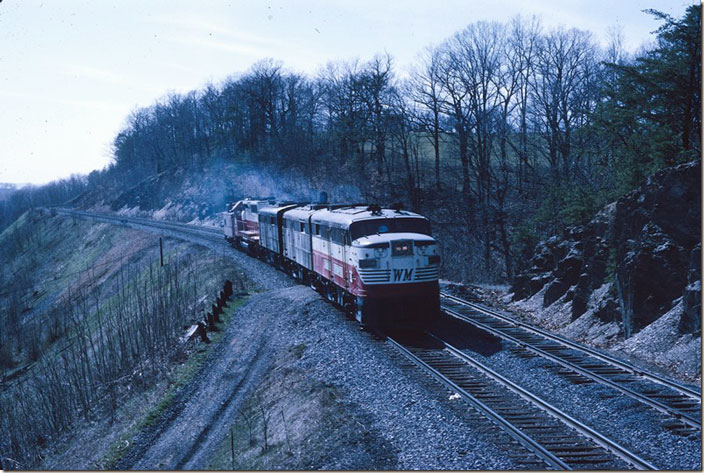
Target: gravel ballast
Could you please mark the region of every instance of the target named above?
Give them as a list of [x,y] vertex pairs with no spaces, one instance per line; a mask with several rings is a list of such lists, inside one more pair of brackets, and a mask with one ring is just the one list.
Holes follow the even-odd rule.
[[[189,395],[179,399],[173,409],[180,412],[161,429],[161,434],[124,463],[120,467],[143,469],[179,468],[202,469],[206,467],[217,443],[227,436],[230,424],[237,419],[237,409],[253,391],[268,369],[277,369],[271,362],[279,355],[299,345],[307,348],[300,359],[286,366],[286,370],[298,370],[311,380],[334,388],[340,395],[338,400],[371,435],[334,442],[308,446],[316,463],[303,465],[305,469],[509,469],[516,468],[508,457],[509,451],[493,444],[494,437],[486,435],[485,421],[470,412],[462,402],[448,399],[450,394],[412,370],[404,370],[383,343],[370,336],[309,288],[299,285],[256,295],[237,311],[217,353],[212,356],[213,365],[193,381],[195,388],[185,388]],[[361,455],[356,445],[361,442],[368,444],[366,450],[384,453],[373,457]],[[238,389],[236,400],[219,413],[217,407],[231,397],[231,388]],[[247,374],[243,372],[242,361],[254,366]],[[300,462],[289,465],[281,463],[280,468],[295,468]]]
[[[394,450],[396,458],[394,469],[510,469],[515,467],[506,456],[506,452],[500,450],[480,431],[485,426],[484,421],[471,414],[465,415],[470,409],[459,400],[449,401],[450,393],[441,389],[414,370],[403,369],[393,357],[390,348],[359,330],[358,326],[308,288],[296,287],[281,292],[299,293],[308,300],[307,313],[304,317],[294,316],[283,322],[282,333],[288,334],[286,344],[304,344],[309,347],[300,362],[299,368],[317,380],[338,387],[344,396],[344,402],[362,412],[369,429],[377,431]],[[358,468],[353,458],[341,458],[319,467],[326,469]]]
[[[491,425],[460,400],[450,398],[450,393],[416,370],[406,368],[388,345],[359,330],[359,326],[307,287],[298,285],[289,277],[262,262],[229,248],[225,243],[161,230],[153,230],[158,233],[186,239],[201,244],[229,257],[263,291],[237,310],[221,344],[212,354],[212,367],[197,376],[178,399],[170,419],[165,419],[161,432],[172,432],[137,448],[125,466],[144,468],[206,468],[218,443],[224,440],[241,407],[265,378],[272,376],[278,356],[300,346],[306,347],[300,359],[289,361],[285,368],[302,373],[311,380],[333,388],[340,394],[336,401],[351,413],[367,434],[364,438],[344,430],[349,437],[343,443],[334,441],[312,446],[314,460],[303,464],[308,469],[456,469],[507,470],[521,468],[510,459],[514,452]],[[660,414],[606,387],[595,384],[575,385],[553,371],[549,362],[536,358],[522,358],[508,349],[512,344],[493,338],[476,328],[451,332],[462,348],[503,375],[612,439],[637,452],[645,459],[664,469],[701,469],[701,439],[680,437],[665,429]],[[227,407],[199,409],[196,399],[206,399],[216,407],[226,403]],[[296,461],[278,467],[291,469],[301,466],[300,453]],[[365,454],[360,453],[359,444],[365,445]],[[254,366],[243,371],[242,363]]]
[[478,329],[458,329],[458,324],[453,321],[443,325],[449,341],[459,344],[470,355],[544,400],[554,405],[564,412],[591,427],[612,440],[631,450],[661,469],[676,470],[701,470],[701,440],[698,436],[685,438],[672,433],[663,424],[668,418],[653,409],[606,386],[595,383],[575,384],[558,373],[555,364],[540,357],[524,358],[508,348],[516,345],[484,334]]

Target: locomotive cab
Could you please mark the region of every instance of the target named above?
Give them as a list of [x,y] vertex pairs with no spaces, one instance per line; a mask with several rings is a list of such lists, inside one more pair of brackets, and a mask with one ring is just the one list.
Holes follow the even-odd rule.
[[405,283],[412,282],[431,281],[437,279],[440,259],[436,241],[428,235],[413,233],[395,233],[389,234],[364,236],[352,242],[351,256],[363,281],[374,282]]
[[377,326],[385,332],[399,327],[408,328],[424,327],[430,324],[437,314],[439,306],[439,293],[438,278],[440,259],[437,243],[431,236],[421,233],[400,232],[366,235],[352,241],[350,257],[353,266],[357,268],[352,280],[358,295],[358,307],[356,318],[364,324]]
[[362,325],[374,331],[387,333],[399,328],[415,328],[428,326],[439,314],[440,303],[438,279],[440,262],[439,247],[431,234],[429,221],[423,216],[396,208],[390,209],[368,204],[343,204],[339,205],[279,203],[255,199],[244,199],[231,206],[225,218],[225,235],[237,246],[256,256],[267,256],[267,260],[313,288],[354,316]]
[[225,219],[225,235],[230,238],[239,247],[251,253],[256,251],[259,246],[259,219],[258,214],[260,209],[267,207],[271,205],[269,200],[251,199],[245,199],[239,201],[232,205],[226,214]]

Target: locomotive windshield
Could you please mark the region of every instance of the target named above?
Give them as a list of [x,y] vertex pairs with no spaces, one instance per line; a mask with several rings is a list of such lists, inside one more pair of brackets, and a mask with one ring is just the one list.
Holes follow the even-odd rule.
[[364,236],[385,233],[418,233],[427,235],[431,235],[430,226],[428,220],[417,218],[395,218],[391,219],[376,219],[353,222],[350,226],[351,239],[354,240]]

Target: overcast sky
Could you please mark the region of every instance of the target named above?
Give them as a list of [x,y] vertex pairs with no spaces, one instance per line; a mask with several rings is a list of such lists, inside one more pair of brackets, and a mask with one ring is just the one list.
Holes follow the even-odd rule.
[[659,24],[641,10],[651,7],[679,18],[694,0],[471,0],[341,1],[323,0],[266,2],[262,1],[38,0],[0,0],[0,182],[39,183],[104,167],[110,161],[110,144],[131,109],[149,105],[171,91],[184,92],[247,70],[257,60],[268,57],[282,60],[287,69],[314,75],[327,61],[369,58],[379,51],[392,54],[398,71],[407,69],[425,46],[438,43],[473,21],[484,20],[508,21],[517,14],[539,16],[546,27],[561,25],[589,30],[605,45],[608,28],[618,25],[622,29],[627,49],[633,51],[654,37],[650,34]]

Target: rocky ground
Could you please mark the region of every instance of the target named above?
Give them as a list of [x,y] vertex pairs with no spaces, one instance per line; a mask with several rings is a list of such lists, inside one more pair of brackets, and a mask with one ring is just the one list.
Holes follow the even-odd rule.
[[[237,466],[246,469],[513,469],[509,444],[495,444],[496,434],[487,434],[486,421],[469,412],[465,404],[447,399],[451,394],[413,370],[409,371],[397,362],[384,344],[361,331],[360,327],[306,286],[295,285],[291,279],[271,267],[217,242],[188,236],[187,240],[207,247],[219,254],[226,255],[253,281],[259,293],[235,313],[218,346],[209,352],[203,368],[175,394],[165,410],[136,435],[127,434],[119,448],[121,458],[115,463],[105,462],[116,439],[106,423],[88,426],[65,446],[65,454],[58,454],[43,465],[50,469],[85,469],[107,464],[120,469],[177,469],[230,468],[230,458],[221,459],[222,442],[228,442],[230,431],[242,431],[243,414],[251,413],[252,435],[237,435]],[[89,452],[84,449],[86,437],[100,438]],[[264,418],[267,425],[267,448],[262,448]],[[161,401],[151,395],[140,399],[155,405]],[[137,417],[130,424],[139,424]]]
[[[438,329],[446,339],[509,379],[554,405],[569,415],[597,430],[604,435],[636,453],[659,468],[669,470],[701,470],[701,437],[683,437],[672,433],[667,427],[669,419],[650,408],[607,387],[594,383],[576,384],[560,370],[559,366],[539,357],[523,357],[513,344],[472,329],[448,318],[441,321]],[[546,328],[557,331],[554,320],[560,320],[562,314],[545,316],[540,309],[526,308],[528,304],[521,304],[522,309],[518,312],[516,303],[509,303],[511,296],[509,288],[494,287],[490,288],[455,284],[445,281],[442,288],[466,299],[502,310],[533,324],[539,324]],[[674,371],[664,369],[659,361],[656,365],[639,344],[650,342],[636,337],[657,337],[657,343],[665,343],[660,341],[663,330],[659,327],[648,327],[628,341],[636,346],[632,351],[620,346],[608,351],[618,358],[624,359],[657,373],[674,378]],[[663,324],[674,317],[665,315],[657,323]],[[653,328],[657,330],[656,335],[652,335]],[[689,381],[680,376],[681,381]]]
[[[166,409],[136,436],[129,437],[114,468],[127,469],[474,469],[517,469],[511,459],[514,447],[497,437],[495,430],[460,401],[415,370],[409,370],[384,343],[372,337],[309,288],[294,284],[291,279],[269,266],[227,247],[224,243],[188,237],[190,241],[207,247],[216,253],[228,256],[255,284],[259,292],[236,310],[219,343],[210,351],[202,369],[176,393]],[[465,341],[463,346],[504,374],[564,408],[568,413],[593,425],[665,469],[700,469],[701,446],[698,439],[685,439],[666,432],[657,416],[596,386],[585,390],[566,381],[538,360],[526,360],[513,354],[504,344],[482,334],[450,330]],[[101,451],[80,451],[86,442],[76,442],[66,462],[51,461],[51,468],[91,468]],[[467,292],[485,301],[501,301],[501,292],[487,289]],[[148,402],[157,403],[160,399],[151,397]],[[616,418],[614,413],[629,412]]]
[[527,269],[516,277],[509,291],[510,296],[502,300],[513,311],[520,312],[540,325],[596,347],[613,349],[656,365],[686,381],[700,383],[701,377],[701,163],[697,161],[661,171],[644,182],[642,186],[606,207],[587,225],[571,228],[538,244]]

